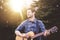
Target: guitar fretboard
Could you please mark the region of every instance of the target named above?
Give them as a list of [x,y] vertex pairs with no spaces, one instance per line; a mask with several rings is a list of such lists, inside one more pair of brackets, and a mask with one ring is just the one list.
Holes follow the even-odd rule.
[[32,39],[33,39],[44,34],[44,32],[40,33],[39,33],[32,37]]

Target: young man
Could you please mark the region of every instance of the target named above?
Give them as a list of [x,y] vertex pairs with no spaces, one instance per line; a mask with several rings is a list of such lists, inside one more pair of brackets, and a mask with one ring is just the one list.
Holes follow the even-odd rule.
[[[44,34],[43,35],[45,36],[50,33],[47,32],[43,23],[42,21],[35,18],[35,10],[31,10],[31,9],[29,9],[27,10],[27,19],[21,23],[21,24],[16,28],[15,33],[17,35],[21,37],[26,37],[29,38],[28,32],[31,32],[32,33],[33,32],[34,34],[37,34],[41,32],[44,32]],[[32,40],[41,40],[41,36],[37,37]],[[22,35],[22,32],[21,32],[23,30],[24,31]],[[32,36],[35,36],[32,34]],[[31,31],[33,31],[31,32]],[[29,39],[28,40],[29,40]]]

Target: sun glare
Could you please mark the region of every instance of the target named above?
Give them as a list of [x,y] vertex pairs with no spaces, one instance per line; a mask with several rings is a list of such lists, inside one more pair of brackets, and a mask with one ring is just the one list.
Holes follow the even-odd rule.
[[20,11],[25,7],[27,8],[30,7],[30,6],[33,2],[33,0],[11,0],[7,3],[9,3],[10,9],[11,7],[13,11],[19,12]]
[[29,8],[33,2],[33,0],[9,0],[8,3],[9,6],[11,10],[15,12],[19,12],[22,17],[22,12],[21,12],[23,8]]
[[20,0],[10,0],[9,3],[10,8],[14,11],[18,12],[22,9],[23,5],[22,1]]

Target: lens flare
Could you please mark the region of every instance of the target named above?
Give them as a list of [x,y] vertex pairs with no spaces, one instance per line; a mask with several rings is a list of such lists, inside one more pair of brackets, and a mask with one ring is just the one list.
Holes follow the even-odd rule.
[[25,7],[27,8],[30,7],[30,6],[33,2],[33,0],[10,0],[8,3],[10,7],[10,9],[11,7],[13,11],[19,12],[20,11]]
[[9,0],[8,3],[8,5],[12,11],[17,12],[19,12],[21,16],[23,16],[22,13],[22,9],[25,8],[29,8],[34,1],[35,0]]

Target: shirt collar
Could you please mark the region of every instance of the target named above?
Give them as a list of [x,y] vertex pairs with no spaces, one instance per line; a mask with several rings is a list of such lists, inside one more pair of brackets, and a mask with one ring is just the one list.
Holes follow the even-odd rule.
[[[34,19],[33,23],[36,23],[37,19],[35,17],[35,21]],[[31,22],[33,21],[29,21],[29,19],[26,19],[30,22]]]

